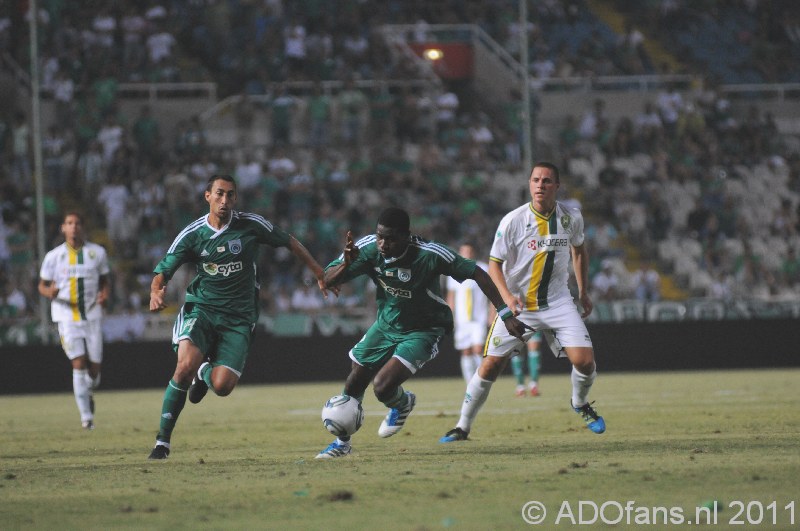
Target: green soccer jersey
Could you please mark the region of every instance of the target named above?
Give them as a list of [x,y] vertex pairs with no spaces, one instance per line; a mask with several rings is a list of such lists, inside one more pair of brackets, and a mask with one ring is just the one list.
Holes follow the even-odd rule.
[[203,216],[190,224],[179,233],[169,248],[166,255],[153,270],[155,274],[162,273],[168,281],[182,264],[189,263],[194,264],[197,274],[187,288],[186,302],[212,307],[213,311],[237,315],[252,322],[258,318],[257,293],[259,288],[257,266],[259,244],[266,244],[273,247],[288,246],[291,236],[259,215],[234,211],[228,224],[218,231],[207,223],[207,216]]
[[[451,310],[442,296],[440,276],[445,275],[461,281],[472,277],[476,266],[475,261],[463,258],[447,246],[412,235],[407,249],[399,258],[385,259],[378,250],[375,235],[369,235],[355,242],[359,249],[359,257],[349,265],[342,276],[342,283],[364,274],[368,275],[376,285],[378,324],[396,332],[401,332],[442,327],[449,332],[453,330],[453,320]],[[328,265],[326,269],[342,263],[343,257],[341,256]]]

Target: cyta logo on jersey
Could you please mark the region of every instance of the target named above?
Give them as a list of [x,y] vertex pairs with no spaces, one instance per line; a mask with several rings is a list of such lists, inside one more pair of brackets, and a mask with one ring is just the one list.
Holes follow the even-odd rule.
[[234,262],[226,264],[219,265],[212,263],[206,263],[202,265],[205,272],[212,276],[220,274],[226,277],[233,273],[242,271],[243,267],[242,262]]
[[234,254],[239,254],[242,250],[242,244],[240,239],[236,239],[234,240],[230,240],[228,243],[229,248],[231,253]]

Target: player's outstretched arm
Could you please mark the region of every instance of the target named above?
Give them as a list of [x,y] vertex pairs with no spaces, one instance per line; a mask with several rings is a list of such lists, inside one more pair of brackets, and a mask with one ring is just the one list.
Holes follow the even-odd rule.
[[167,284],[166,279],[163,273],[158,273],[153,278],[151,283],[150,298],[150,303],[149,307],[151,312],[158,312],[162,310],[167,306],[165,302],[166,288]]
[[358,258],[359,254],[359,249],[353,240],[352,231],[346,232],[346,242],[343,251],[343,257],[342,261],[334,266],[328,268],[324,273],[324,279],[325,285],[331,288],[341,283],[341,277],[352,262]]
[[[288,247],[292,253],[300,259],[311,270],[317,281],[318,286],[322,292],[324,297],[328,298],[328,287],[325,282],[324,277],[325,277],[323,268],[313,257],[303,244],[293,236],[291,236]],[[338,295],[338,290],[333,290],[336,295]]]

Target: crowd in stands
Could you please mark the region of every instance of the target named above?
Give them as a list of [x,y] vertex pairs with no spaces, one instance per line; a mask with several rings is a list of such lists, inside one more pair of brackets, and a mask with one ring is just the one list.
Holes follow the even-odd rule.
[[726,2],[677,0],[663,0],[652,2],[632,2],[624,0],[614,0],[616,9],[675,56],[690,60],[694,67],[719,83],[780,83],[800,81],[798,44],[800,46],[800,5],[792,0],[742,0]]
[[[518,3],[504,0],[453,2],[400,1],[285,2],[280,0],[130,1],[99,7],[85,2],[48,2],[40,5],[42,85],[56,108],[42,139],[48,249],[59,241],[60,216],[65,209],[78,208],[87,213],[91,239],[109,247],[114,273],[112,312],[140,311],[146,306],[151,272],[178,230],[207,211],[201,195],[210,174],[232,172],[240,185],[239,209],[259,212],[297,236],[323,264],[339,255],[345,230],[367,235],[379,211],[389,203],[409,208],[415,232],[454,244],[471,240],[485,253],[500,216],[527,196],[508,198],[492,185],[495,172],[516,173],[524,183],[518,138],[518,104],[492,109],[466,86],[448,87],[437,97],[408,90],[391,92],[380,82],[372,89],[360,89],[353,81],[401,79],[419,75],[415,65],[393,56],[378,31],[384,22],[417,24],[424,39],[426,23],[477,23],[518,58]],[[774,117],[755,106],[741,114],[710,84],[687,95],[668,90],[622,118],[610,120],[599,97],[582,116],[570,109],[560,129],[542,133],[536,152],[552,154],[565,173],[569,198],[581,202],[587,221],[593,290],[597,300],[660,300],[662,278],[671,274],[688,295],[719,297],[777,297],[800,290],[799,238],[800,157],[794,139],[780,135]],[[619,36],[592,15],[584,1],[534,1],[529,26],[531,71],[536,78],[653,73],[653,63],[644,51],[642,31],[659,36],[652,24],[687,14],[689,3],[672,0],[625,10],[633,23]],[[32,314],[37,301],[30,117],[17,109],[11,116],[0,114],[0,293],[8,314]],[[169,130],[146,103],[132,116],[122,113],[117,92],[120,82],[216,81],[222,94],[270,95],[265,105],[243,97],[235,110],[239,137],[235,146],[212,145],[199,114]],[[356,311],[372,298],[359,285],[325,304],[287,251],[280,249],[262,255],[263,305],[269,313],[294,309],[313,313],[329,303]],[[0,51],[26,65],[26,15],[17,2],[0,6]],[[292,95],[281,81],[345,79],[344,87],[334,94]],[[259,114],[270,124],[269,146],[253,145],[251,131]],[[766,2],[736,2],[736,16]],[[711,20],[728,20],[728,10],[712,10]],[[764,193],[755,199],[750,192],[756,180]],[[789,55],[795,57],[799,46],[790,38]],[[749,12],[761,24],[776,23]]]

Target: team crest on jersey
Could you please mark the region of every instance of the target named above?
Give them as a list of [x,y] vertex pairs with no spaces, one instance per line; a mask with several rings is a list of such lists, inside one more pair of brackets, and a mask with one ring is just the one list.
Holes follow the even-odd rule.
[[411,273],[410,269],[398,268],[397,273],[398,277],[397,277],[400,281],[407,282],[412,279],[411,278]]
[[492,338],[492,342],[495,347],[499,347],[502,341],[502,339],[498,336],[496,336]]
[[566,230],[570,227],[572,220],[570,216],[566,214],[564,215],[563,215],[561,219],[561,223],[562,227]]
[[234,254],[239,254],[242,250],[242,244],[240,239],[236,239],[234,240],[230,240],[228,243],[229,248],[231,253]]
[[90,250],[88,254],[90,259],[94,259],[93,260],[96,258],[96,254],[94,250]]

